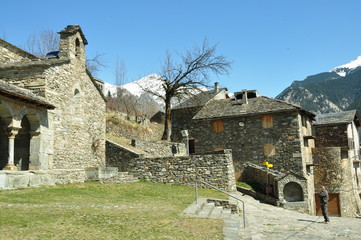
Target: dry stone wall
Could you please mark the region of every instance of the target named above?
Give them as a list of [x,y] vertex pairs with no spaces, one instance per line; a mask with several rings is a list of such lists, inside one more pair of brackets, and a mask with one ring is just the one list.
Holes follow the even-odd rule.
[[168,142],[156,141],[133,140],[132,140],[132,146],[146,153],[145,157],[146,156],[159,157],[173,156],[175,155],[180,156],[185,155],[187,154],[185,144],[181,143]]
[[214,154],[196,155],[177,157],[151,158],[139,158],[131,160],[129,163],[127,171],[140,179],[146,179],[147,181],[154,182],[172,184],[191,186],[191,187],[195,185],[196,180],[200,180],[205,181],[217,187],[228,191],[232,191],[236,189],[235,183],[233,163],[232,158],[232,154],[230,150],[224,150]]

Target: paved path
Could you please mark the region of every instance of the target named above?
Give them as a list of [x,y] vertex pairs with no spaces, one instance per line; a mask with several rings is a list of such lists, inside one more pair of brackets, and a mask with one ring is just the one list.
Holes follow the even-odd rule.
[[312,216],[295,212],[270,205],[261,203],[253,198],[238,192],[237,191],[236,196],[245,202],[246,222],[246,229],[241,229],[241,239],[254,239],[281,240],[285,239],[289,240],[328,239],[342,240],[351,239],[361,239],[361,218],[350,218],[330,217],[330,224],[324,224],[322,216]]

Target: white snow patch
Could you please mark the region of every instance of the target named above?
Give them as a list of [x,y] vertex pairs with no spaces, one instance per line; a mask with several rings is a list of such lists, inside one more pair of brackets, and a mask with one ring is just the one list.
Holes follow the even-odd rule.
[[361,55],[354,60],[348,63],[337,67],[331,70],[330,72],[335,72],[339,75],[345,77],[348,71],[349,72],[351,70],[361,66]]

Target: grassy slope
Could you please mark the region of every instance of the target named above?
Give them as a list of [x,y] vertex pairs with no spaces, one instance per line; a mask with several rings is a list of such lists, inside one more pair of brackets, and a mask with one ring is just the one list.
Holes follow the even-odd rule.
[[[111,183],[104,184],[98,183],[86,183],[28,189],[0,191],[0,205],[1,209],[0,222],[1,240],[28,239],[107,239],[222,239],[223,222],[219,220],[186,217],[178,215],[194,200],[194,189],[188,187],[138,182],[140,183],[123,183],[119,184]],[[220,193],[200,188],[199,195],[204,197],[227,198]]]
[[163,129],[163,125],[155,123],[151,123],[146,125],[137,124],[137,123],[133,121],[127,120],[122,116],[114,112],[109,111],[107,114],[107,139],[125,146],[127,147],[131,147],[131,139],[153,140],[157,140],[157,141],[161,139]]

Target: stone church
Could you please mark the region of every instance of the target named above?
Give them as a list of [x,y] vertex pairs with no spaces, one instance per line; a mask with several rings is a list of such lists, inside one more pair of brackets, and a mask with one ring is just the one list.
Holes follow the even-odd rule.
[[[58,178],[66,179],[66,175],[72,174],[71,179],[84,179],[86,174],[84,168],[105,167],[105,116],[106,110],[105,99],[97,81],[86,68],[85,46],[88,42],[79,25],[70,25],[60,32],[60,47],[58,51],[45,58],[38,58],[3,40],[0,40],[0,175],[0,188],[10,184],[9,176],[23,173],[42,174],[47,173],[51,182]],[[32,181],[31,175],[26,181]]]

